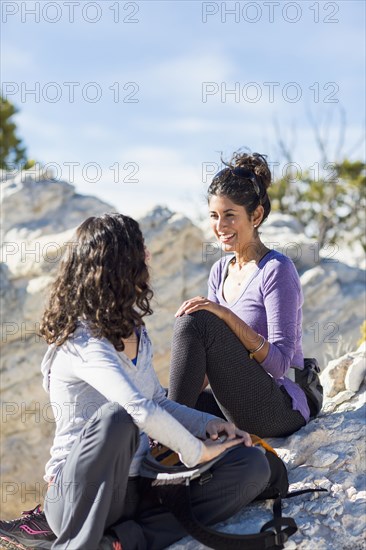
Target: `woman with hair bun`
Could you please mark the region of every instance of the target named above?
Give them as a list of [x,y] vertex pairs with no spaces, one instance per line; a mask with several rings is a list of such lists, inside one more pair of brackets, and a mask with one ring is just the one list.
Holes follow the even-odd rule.
[[[212,229],[224,252],[229,254],[224,256],[213,265],[209,277],[207,298],[198,296],[184,302],[177,311],[172,346],[169,397],[180,403],[227,418],[242,429],[263,437],[286,436],[298,430],[308,422],[310,413],[306,397],[302,389],[288,377],[290,366],[303,368],[302,333],[302,312],[303,298],[299,276],[291,259],[275,250],[269,250],[261,240],[258,229],[270,213],[271,207],[267,190],[271,183],[271,174],[264,155],[237,152],[219,173],[215,175],[208,189],[208,202]],[[205,389],[209,383],[211,389]]]

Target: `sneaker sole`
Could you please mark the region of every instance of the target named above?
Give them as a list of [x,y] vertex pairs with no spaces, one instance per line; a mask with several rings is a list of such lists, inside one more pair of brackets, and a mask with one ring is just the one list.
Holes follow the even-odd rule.
[[47,550],[51,550],[52,545],[55,539],[52,541],[35,541],[34,540],[35,544],[31,546],[22,544],[23,543],[18,542],[7,537],[0,533],[0,549],[4,548],[8,550],[36,550],[40,549]]
[[0,548],[2,549],[4,548],[12,550],[33,550],[32,548],[28,547],[27,547],[9,539],[4,537],[5,536],[0,536]]

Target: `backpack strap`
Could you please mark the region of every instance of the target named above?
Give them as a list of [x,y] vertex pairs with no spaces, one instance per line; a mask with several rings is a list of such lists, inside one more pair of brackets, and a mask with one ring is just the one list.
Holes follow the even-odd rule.
[[278,457],[278,455],[274,448],[266,441],[254,434],[250,434],[251,439],[254,446],[258,445],[262,447],[267,451],[272,453],[273,454]]
[[283,549],[285,541],[298,530],[295,521],[291,518],[286,518],[282,517],[282,513],[281,498],[279,496],[275,501],[273,507],[274,519],[266,523],[261,529],[260,533],[254,534],[232,534],[220,532],[204,525],[195,516],[191,504],[190,481],[188,478],[184,485],[168,486],[159,486],[158,491],[161,502],[171,510],[179,521],[190,535],[203,544],[217,550],[229,550],[233,549],[250,550],[258,550]]
[[283,498],[290,498],[298,496],[306,493],[321,492],[328,492],[328,490],[324,488],[310,488],[306,489],[288,492],[286,496]]

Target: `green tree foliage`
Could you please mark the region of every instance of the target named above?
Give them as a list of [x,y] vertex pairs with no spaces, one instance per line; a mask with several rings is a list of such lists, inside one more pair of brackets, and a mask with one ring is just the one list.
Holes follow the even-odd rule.
[[10,119],[19,111],[8,100],[0,96],[0,168],[9,170],[20,166],[25,169],[29,168],[33,165],[32,161],[27,161],[25,147],[22,147],[22,140],[17,137],[16,132],[16,124]]
[[303,224],[308,235],[317,239],[319,248],[323,247],[325,243],[332,244],[358,238],[366,252],[365,230],[366,186],[366,166],[363,162],[344,159],[343,161],[334,163],[326,163],[320,174],[316,165],[303,172],[296,170],[294,163],[290,164],[286,173],[274,181],[271,191],[273,209],[293,215]]
[[360,328],[361,336],[360,340],[358,342],[358,346],[359,346],[364,342],[366,341],[366,320],[364,320]]

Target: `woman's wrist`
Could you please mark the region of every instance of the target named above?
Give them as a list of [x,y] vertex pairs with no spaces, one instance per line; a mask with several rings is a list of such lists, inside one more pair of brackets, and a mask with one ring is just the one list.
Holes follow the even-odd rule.
[[262,350],[266,343],[266,339],[261,335],[257,335],[260,337],[260,341],[258,345],[253,349],[249,349],[249,356],[252,360],[253,359],[255,354],[260,351]]
[[[270,345],[268,341],[261,335],[257,333],[246,323],[241,319],[232,311],[224,306],[220,306],[220,317],[234,333],[239,339],[248,351],[249,354],[255,354],[255,360],[260,363],[265,360],[268,354]],[[260,347],[260,349],[256,348]]]
[[231,316],[233,316],[233,315],[232,311],[228,308],[220,305],[219,308],[219,313],[218,317],[222,320],[227,324],[229,324],[228,322]]

